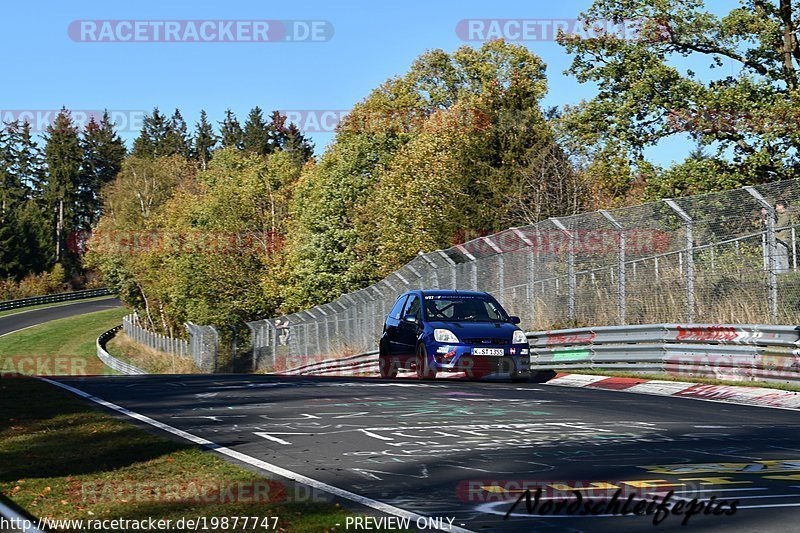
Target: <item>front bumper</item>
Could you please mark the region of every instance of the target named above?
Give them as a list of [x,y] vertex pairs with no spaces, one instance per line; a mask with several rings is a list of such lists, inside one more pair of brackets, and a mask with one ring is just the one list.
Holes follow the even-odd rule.
[[[436,343],[428,347],[428,352],[433,360],[430,365],[440,372],[463,372],[469,377],[477,378],[498,377],[523,378],[530,376],[530,358],[528,345],[523,344],[499,346],[487,345],[478,346],[466,345],[448,345]],[[503,349],[503,355],[473,355],[473,348],[482,348]]]

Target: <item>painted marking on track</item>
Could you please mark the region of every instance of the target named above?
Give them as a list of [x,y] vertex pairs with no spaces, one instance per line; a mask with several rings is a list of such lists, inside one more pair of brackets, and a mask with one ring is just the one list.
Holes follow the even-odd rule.
[[364,433],[366,435],[380,440],[389,441],[394,440],[393,438],[382,436],[363,428],[359,430]]
[[280,444],[287,445],[292,445],[292,443],[279,438],[273,435],[315,435],[312,433],[289,433],[291,432],[283,433],[275,433],[257,432],[253,434],[258,436],[275,442]]
[[217,422],[223,422],[222,418],[243,418],[247,415],[225,415],[207,416],[203,416],[197,415],[199,416],[172,416],[169,418],[176,419],[206,419]]
[[[45,378],[38,378],[44,381],[112,410],[197,444],[217,453],[248,464],[257,468],[291,480],[374,509],[380,512],[413,520],[426,519],[431,517],[394,506],[320,481],[242,453],[148,417],[97,397],[66,384]],[[456,533],[475,533],[470,530],[455,526],[449,526],[448,531]]]
[[43,324],[36,324],[34,325],[12,331],[2,334],[0,334],[0,338],[3,337],[16,333],[36,327],[41,325]]

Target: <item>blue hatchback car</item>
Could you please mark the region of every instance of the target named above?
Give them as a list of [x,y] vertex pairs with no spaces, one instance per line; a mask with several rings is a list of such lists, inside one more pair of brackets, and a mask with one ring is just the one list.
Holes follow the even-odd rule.
[[529,341],[518,325],[521,319],[509,315],[489,293],[481,292],[446,290],[413,290],[405,293],[398,298],[385,321],[379,349],[380,377],[395,378],[400,368],[415,370],[419,379],[434,379],[438,372],[464,372],[471,378],[489,378],[502,377],[517,382],[529,381],[530,375]]

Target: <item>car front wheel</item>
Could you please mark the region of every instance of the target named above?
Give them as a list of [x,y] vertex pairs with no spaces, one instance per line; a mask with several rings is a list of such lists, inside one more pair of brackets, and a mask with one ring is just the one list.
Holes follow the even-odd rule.
[[420,344],[417,350],[416,365],[416,371],[418,379],[423,380],[430,380],[435,379],[437,371],[430,367],[426,349],[424,344]]

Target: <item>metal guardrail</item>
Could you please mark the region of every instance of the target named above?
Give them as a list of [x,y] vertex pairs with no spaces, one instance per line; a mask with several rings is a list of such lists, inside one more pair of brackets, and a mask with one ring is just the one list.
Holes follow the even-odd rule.
[[789,383],[800,382],[800,327],[767,325],[665,324],[584,328],[529,333],[532,366],[542,369],[594,369],[624,371],[657,371],[679,376],[701,376],[734,381],[769,381]]
[[[581,328],[527,333],[531,347],[531,368],[539,370],[598,370],[662,372],[677,376],[698,376],[737,381],[768,381],[788,383],[800,383],[800,327],[767,325],[667,324],[648,324],[644,325]],[[281,373],[297,375],[342,375],[377,371],[377,350],[339,359],[329,359],[295,367]]]
[[97,340],[96,345],[98,358],[107,366],[112,369],[123,374],[130,375],[142,375],[149,373],[133,365],[124,362],[111,356],[105,349],[106,343],[110,340],[122,329],[122,324],[102,334]]
[[0,302],[0,311],[4,311],[51,303],[55,303],[86,299],[110,295],[114,294],[110,290],[103,288],[101,289],[94,289],[70,292],[12,300]]
[[339,359],[329,359],[296,367],[282,372],[282,374],[293,375],[353,375],[363,373],[378,373],[378,350],[372,351]]

